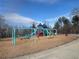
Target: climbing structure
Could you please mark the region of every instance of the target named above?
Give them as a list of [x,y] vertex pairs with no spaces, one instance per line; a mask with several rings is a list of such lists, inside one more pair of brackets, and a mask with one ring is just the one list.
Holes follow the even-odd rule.
[[[16,45],[16,38],[24,38],[24,39],[30,39],[31,37],[33,37],[33,36],[38,36],[39,37],[39,36],[50,36],[50,35],[55,35],[56,32],[55,31],[53,32],[49,28],[42,28],[42,27],[38,27],[38,28],[31,28],[31,29],[28,29],[28,30],[30,30],[30,33],[25,33],[26,31],[23,32],[23,31],[21,32],[21,31],[19,31],[20,32],[20,34],[17,34],[18,31],[14,27],[12,31],[12,43],[13,45]],[[24,30],[27,30],[27,29],[24,29]],[[23,29],[22,30],[23,30]],[[29,31],[28,32],[29,32]]]

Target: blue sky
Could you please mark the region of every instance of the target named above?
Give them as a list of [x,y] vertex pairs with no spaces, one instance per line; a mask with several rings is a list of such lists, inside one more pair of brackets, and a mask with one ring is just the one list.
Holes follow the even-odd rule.
[[[2,14],[6,15],[4,14],[9,15],[5,18],[12,20],[16,19],[15,20],[17,19],[15,18],[19,19],[20,16],[21,18],[21,22],[22,20],[22,18],[27,20],[30,21],[28,20],[32,21],[30,20],[40,22],[42,21],[43,23],[45,20],[48,21],[52,26],[56,21],[57,19],[56,18],[60,16],[64,16],[62,15],[67,16],[69,16],[70,13],[73,8],[79,7],[79,0],[0,0],[0,14]],[[14,17],[14,19],[10,19],[13,17]]]

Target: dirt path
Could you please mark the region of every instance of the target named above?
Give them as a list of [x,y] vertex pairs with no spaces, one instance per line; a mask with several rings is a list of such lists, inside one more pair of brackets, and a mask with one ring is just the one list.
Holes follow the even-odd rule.
[[48,50],[37,53],[29,55],[27,55],[15,58],[13,59],[79,59],[79,39],[74,41],[73,41],[70,43],[57,47],[52,49],[48,49]]

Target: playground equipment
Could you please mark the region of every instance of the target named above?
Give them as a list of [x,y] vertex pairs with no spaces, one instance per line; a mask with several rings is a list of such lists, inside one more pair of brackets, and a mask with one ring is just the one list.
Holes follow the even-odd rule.
[[[22,31],[18,31],[21,33],[19,34],[16,33],[18,32],[17,29],[13,28],[12,33],[12,43],[15,47],[16,43],[16,38],[20,38],[29,39],[34,36],[47,36],[56,35],[57,34],[57,30],[54,30],[54,32],[51,31],[51,29],[43,28],[31,28],[30,31],[31,29],[30,33],[24,33],[27,31],[22,32],[24,31],[20,32]],[[24,30],[28,30],[30,29],[26,29]],[[22,28],[21,30],[23,30]]]
[[15,28],[13,28],[12,33],[12,43],[15,47],[16,41],[16,32]]

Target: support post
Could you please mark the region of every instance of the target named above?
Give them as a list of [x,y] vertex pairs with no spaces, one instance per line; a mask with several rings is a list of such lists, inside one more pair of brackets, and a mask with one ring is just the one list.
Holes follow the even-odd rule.
[[16,32],[14,27],[12,30],[12,45],[15,46],[16,44]]

